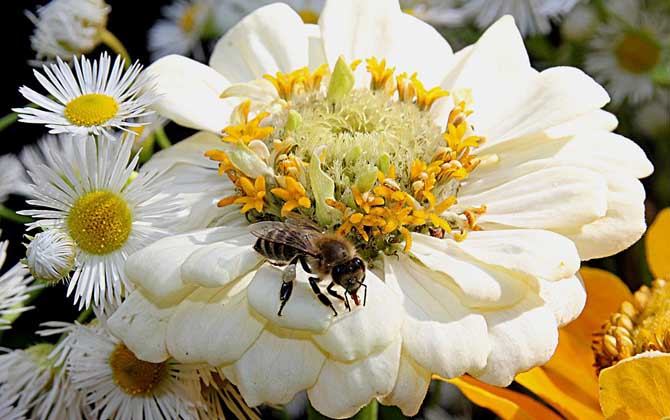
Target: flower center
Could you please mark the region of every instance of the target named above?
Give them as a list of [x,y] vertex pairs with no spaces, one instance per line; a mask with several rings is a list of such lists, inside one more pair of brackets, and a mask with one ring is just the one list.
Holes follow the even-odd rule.
[[70,210],[67,222],[70,235],[81,249],[92,254],[103,255],[121,248],[126,241],[131,231],[132,225],[132,213],[127,203],[120,195],[107,191],[94,191],[85,194],[76,201]]
[[615,47],[615,55],[620,66],[631,73],[638,74],[645,73],[652,70],[658,64],[661,54],[661,48],[653,42],[651,38],[642,33],[634,32],[627,32]]
[[597,369],[600,370],[615,364],[622,360],[647,351],[658,351],[670,353],[670,283],[661,279],[657,279],[652,283],[652,287],[642,286],[634,295],[633,302],[623,302],[618,312],[612,314],[600,333],[597,333],[593,346]]
[[167,374],[167,367],[165,363],[153,363],[140,360],[121,342],[116,347],[110,356],[109,362],[115,384],[125,393],[134,396],[150,394],[161,382]]
[[75,125],[88,127],[102,124],[113,118],[118,113],[118,102],[113,98],[105,94],[92,93],[79,96],[68,103],[65,108],[65,115],[67,119]]
[[309,24],[316,24],[318,23],[319,15],[318,13],[310,9],[303,9],[298,12],[299,15],[302,19],[304,23]]
[[196,18],[198,10],[198,6],[194,4],[185,8],[185,9],[179,20],[179,26],[183,32],[188,33],[192,32],[194,30],[196,23]]
[[[478,230],[476,219],[486,208],[454,208],[459,185],[481,162],[473,152],[485,139],[474,134],[466,119],[471,114],[469,90],[454,92],[454,104],[446,127],[437,127],[432,110],[433,102],[450,94],[439,87],[426,89],[415,75],[395,74],[395,69],[386,66],[386,60],[366,59],[370,82],[368,88],[356,88],[353,72],[362,60],[347,63],[340,58],[331,73],[325,65],[313,71],[303,68],[292,72],[263,76],[276,90],[276,99],[255,108],[261,110],[251,119],[251,101],[244,101],[234,114],[232,124],[224,129],[223,141],[234,145],[227,150],[210,150],[205,155],[220,163],[218,172],[228,175],[238,188],[238,194],[222,199],[218,206],[240,204],[242,213],[251,221],[284,219],[291,213],[298,213],[311,219],[326,230],[334,230],[354,243],[360,255],[372,261],[380,252],[393,253],[400,242],[405,242],[404,250],[410,250],[412,232],[420,232],[442,238],[449,234],[461,241],[469,230]],[[246,87],[236,86],[231,89],[239,94]]]

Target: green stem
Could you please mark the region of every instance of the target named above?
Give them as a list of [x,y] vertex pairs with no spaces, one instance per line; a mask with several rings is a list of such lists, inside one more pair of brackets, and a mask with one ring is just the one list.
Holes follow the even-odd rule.
[[160,127],[155,130],[155,134],[158,145],[163,149],[165,149],[171,147],[172,145],[171,141],[170,141],[162,127]]
[[33,219],[27,216],[23,216],[18,214],[12,210],[0,204],[0,219],[6,219],[13,222],[22,224],[31,222]]
[[125,62],[125,68],[128,68],[132,63],[130,56],[124,46],[118,38],[112,33],[105,28],[100,30],[100,41],[104,44],[117,54],[121,55]]
[[89,318],[93,311],[92,306],[91,306],[81,313],[77,319],[76,318],[76,322],[81,323],[85,323],[85,321]]
[[[350,419],[361,420],[376,420],[378,417],[378,411],[379,409],[377,401],[373,399],[369,404],[364,407],[355,415]],[[308,420],[319,420],[330,419],[316,411],[309,403],[308,408]]]
[[0,131],[2,131],[17,121],[18,121],[18,114],[14,112],[11,112],[0,119]]

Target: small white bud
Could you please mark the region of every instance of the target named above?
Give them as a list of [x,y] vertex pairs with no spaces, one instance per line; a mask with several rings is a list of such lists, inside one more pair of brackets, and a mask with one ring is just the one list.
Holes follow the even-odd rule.
[[58,229],[51,229],[37,234],[27,247],[26,258],[26,262],[29,269],[34,278],[49,283],[55,283],[67,277],[74,268],[75,262],[75,244],[72,238],[66,233]]

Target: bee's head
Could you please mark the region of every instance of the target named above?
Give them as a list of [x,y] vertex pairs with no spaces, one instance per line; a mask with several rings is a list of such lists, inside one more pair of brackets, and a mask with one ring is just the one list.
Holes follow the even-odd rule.
[[362,286],[365,278],[365,264],[360,258],[356,257],[346,262],[338,265],[334,267],[331,274],[334,282],[343,287],[352,298],[357,305],[360,305],[357,293],[358,289]]

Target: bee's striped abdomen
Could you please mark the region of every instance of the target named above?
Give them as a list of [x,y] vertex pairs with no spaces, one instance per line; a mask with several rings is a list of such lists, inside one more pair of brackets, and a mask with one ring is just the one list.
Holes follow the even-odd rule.
[[284,243],[283,238],[284,233],[280,230],[276,230],[268,233],[268,239],[262,238],[258,238],[254,246],[254,250],[258,252],[269,260],[279,263],[287,263],[297,255],[300,253],[300,250]]

